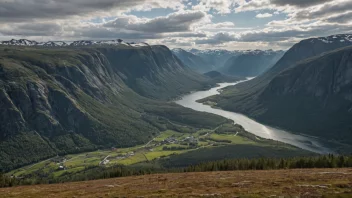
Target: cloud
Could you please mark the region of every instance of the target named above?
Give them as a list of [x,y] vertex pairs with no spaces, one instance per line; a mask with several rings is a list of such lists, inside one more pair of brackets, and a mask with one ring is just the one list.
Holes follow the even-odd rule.
[[61,33],[62,32],[62,28],[60,24],[56,23],[46,22],[42,22],[44,23],[23,23],[19,24],[5,25],[0,31],[3,35],[17,35],[36,36],[53,36]]
[[220,32],[206,39],[204,39],[196,40],[196,44],[205,44],[216,45],[221,44],[232,41],[236,41],[237,40],[235,34],[226,32]]
[[352,12],[347,12],[339,15],[335,15],[327,18],[323,20],[326,22],[331,23],[337,23],[341,24],[352,23]]
[[234,10],[235,6],[239,4],[241,4],[245,2],[245,0],[199,0],[199,3],[196,5],[192,6],[193,11],[194,10],[209,11],[211,10],[216,11],[217,14],[227,14]]
[[340,14],[352,10],[352,1],[348,0],[343,0],[345,1],[335,1],[331,3],[325,4],[318,8],[313,10],[307,9],[299,11],[293,15],[292,20],[305,20],[320,19],[323,17],[327,17],[336,14]]
[[104,25],[105,27],[118,28],[122,28],[128,30],[159,33],[168,32],[181,32],[190,31],[193,24],[198,22],[205,18],[206,14],[201,11],[190,11],[186,12],[173,13],[165,17],[159,17],[152,19],[139,19],[134,16],[129,16],[118,18],[115,20]]
[[273,15],[269,13],[260,14],[262,13],[258,14],[257,13],[256,18],[266,18],[274,16]]
[[318,23],[310,23],[312,24],[298,26],[296,27],[292,27],[280,28],[280,29],[272,27],[263,29],[264,30],[242,32],[238,36],[238,41],[249,42],[256,42],[260,41],[269,42],[274,42],[290,40],[294,39],[295,40],[300,40],[305,38],[323,36],[334,34],[337,32],[340,33],[347,33],[351,30],[351,26],[348,26],[336,24],[326,24],[322,25]]
[[270,2],[274,4],[282,6],[289,5],[300,7],[307,7],[315,5],[323,4],[324,3],[332,1],[330,0],[271,0]]
[[[113,39],[120,38],[131,41],[143,41],[153,44],[164,43],[171,47],[176,46],[185,46],[213,48],[245,49],[257,47],[270,48],[285,48],[302,39],[309,37],[324,36],[332,34],[352,32],[352,0],[346,0],[174,0],[170,1],[164,0],[39,0],[0,0],[0,39],[4,40],[12,37],[45,40],[56,38],[64,40],[93,39],[97,40],[104,39]],[[265,20],[256,19],[246,22],[245,14],[239,12],[249,12],[257,18],[262,18],[275,16],[275,20],[266,23]]]
[[0,1],[0,2],[0,20],[5,21],[18,21],[38,19],[51,19],[66,18],[72,16],[82,16],[93,13],[100,13],[98,14],[109,13],[110,11],[119,12],[127,11],[131,9],[142,10],[149,10],[153,8],[170,8],[175,9],[184,7],[181,0],[166,1],[162,0],[98,0],[100,1],[92,0],[4,0]]

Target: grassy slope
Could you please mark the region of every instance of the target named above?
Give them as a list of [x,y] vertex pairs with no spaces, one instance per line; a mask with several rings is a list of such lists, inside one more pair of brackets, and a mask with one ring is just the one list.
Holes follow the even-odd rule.
[[262,197],[277,196],[294,197],[298,196],[311,197],[333,197],[348,198],[352,193],[352,169],[305,169],[303,170],[281,170],[247,171],[216,172],[198,173],[183,173],[161,174],[140,176],[82,182],[49,185],[27,186],[0,189],[0,197],[22,197],[26,196],[37,197],[134,197],[140,196],[147,197],[229,197],[237,196],[240,197]]

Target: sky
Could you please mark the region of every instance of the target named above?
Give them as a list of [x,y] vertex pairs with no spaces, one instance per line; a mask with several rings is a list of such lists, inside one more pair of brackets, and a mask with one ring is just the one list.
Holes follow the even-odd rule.
[[171,48],[223,49],[234,50],[261,49],[287,49],[304,38],[326,36],[336,34],[352,33],[352,0],[98,0],[0,0],[0,40],[6,40],[23,38],[40,41],[56,41],[91,40],[122,39],[129,42],[146,42],[150,44],[159,44],[166,45]]

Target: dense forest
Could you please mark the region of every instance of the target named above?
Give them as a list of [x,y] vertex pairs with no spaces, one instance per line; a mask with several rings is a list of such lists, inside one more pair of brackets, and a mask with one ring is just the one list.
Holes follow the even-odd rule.
[[339,168],[352,167],[352,156],[325,155],[327,156],[305,157],[283,158],[280,159],[276,158],[242,159],[231,159],[216,161],[206,162],[181,168],[166,168],[154,166],[141,166],[139,167],[117,166],[109,168],[99,167],[92,167],[73,175],[65,175],[59,178],[51,178],[47,179],[39,178],[33,178],[29,179],[21,178],[14,178],[6,175],[0,174],[0,187],[10,187],[18,185],[46,184],[53,183],[58,183],[76,181],[81,181],[112,178],[160,173],[171,173],[194,172],[226,171],[245,170],[260,170],[283,169],[293,169],[316,168]]

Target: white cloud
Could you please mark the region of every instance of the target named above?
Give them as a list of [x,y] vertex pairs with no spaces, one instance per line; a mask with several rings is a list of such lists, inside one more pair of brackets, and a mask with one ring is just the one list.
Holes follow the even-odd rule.
[[195,10],[209,11],[212,10],[216,11],[219,14],[227,14],[233,11],[236,6],[245,2],[247,2],[244,0],[199,0],[199,3],[191,8],[193,8]]
[[262,13],[264,14],[261,13],[259,14],[258,15],[257,13],[256,18],[268,18],[274,16],[272,14],[268,13]]
[[165,17],[157,17],[153,19],[139,18],[135,16],[129,15],[131,16],[120,17],[113,21],[104,24],[105,27],[112,28],[131,30],[135,31],[150,32],[158,33],[167,32],[180,32],[191,31],[192,25],[202,20],[206,17],[206,13],[199,11],[185,11],[181,12],[173,13]]

